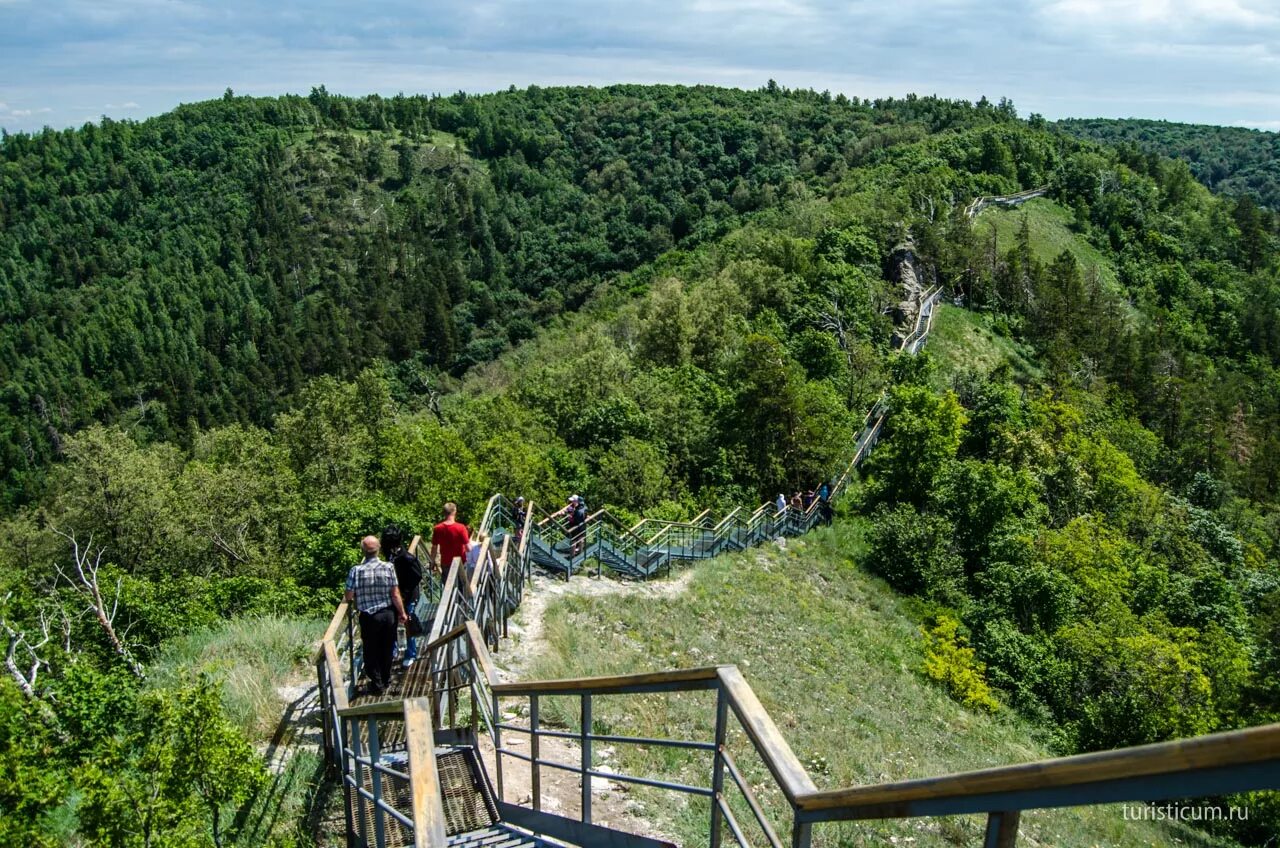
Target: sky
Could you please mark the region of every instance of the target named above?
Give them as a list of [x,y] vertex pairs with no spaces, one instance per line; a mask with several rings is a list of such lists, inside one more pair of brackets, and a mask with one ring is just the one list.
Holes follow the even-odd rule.
[[142,119],[183,103],[219,97],[228,86],[241,95],[307,94],[317,84],[344,95],[480,92],[532,84],[701,83],[757,89],[772,78],[782,85],[870,98],[916,94],[968,99],[1010,97],[1022,115],[1038,112],[1046,117],[1140,117],[1280,130],[1280,0],[660,0],[366,0],[272,0],[0,0],[0,126],[11,132],[77,126],[106,117]]

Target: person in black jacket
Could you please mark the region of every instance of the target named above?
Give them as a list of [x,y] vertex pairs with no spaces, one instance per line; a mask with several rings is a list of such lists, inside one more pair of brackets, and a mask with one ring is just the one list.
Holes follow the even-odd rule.
[[[423,572],[419,559],[404,547],[402,530],[393,525],[384,530],[381,541],[383,551],[395,570],[399,590],[407,615],[411,616],[415,614],[420,595]],[[411,667],[417,656],[417,637],[410,636],[406,628],[406,648],[404,652],[402,664],[406,669]]]

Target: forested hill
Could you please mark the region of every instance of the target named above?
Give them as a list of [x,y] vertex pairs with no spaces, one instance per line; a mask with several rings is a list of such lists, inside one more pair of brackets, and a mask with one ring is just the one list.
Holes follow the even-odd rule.
[[1129,148],[1128,158],[1132,159],[1135,153],[1176,158],[1186,161],[1197,179],[1216,192],[1235,197],[1245,196],[1272,210],[1280,210],[1280,133],[1261,131],[1247,128],[1187,124],[1153,120],[1131,119],[1068,119],[1057,122],[1057,126],[1076,136]]
[[[447,499],[474,525],[495,490],[552,505],[576,492],[621,518],[685,519],[813,487],[848,462],[864,414],[884,394],[887,426],[839,520],[852,544],[819,570],[866,569],[914,600],[932,658],[916,667],[974,710],[1018,710],[1065,751],[1098,750],[1278,720],[1280,706],[1280,225],[1276,213],[1210,193],[1182,162],[1081,140],[1002,105],[920,99],[870,103],[770,87],[752,92],[697,88],[529,89],[476,97],[222,99],[150,120],[3,138],[0,201],[0,446],[6,498],[0,525],[0,622],[10,650],[0,682],[0,759],[22,778],[1,783],[0,845],[127,844],[145,830],[156,844],[210,845],[219,820],[238,832],[223,845],[291,844],[248,835],[244,803],[267,782],[250,743],[265,747],[282,706],[266,691],[258,709],[227,714],[219,650],[193,665],[215,677],[192,679],[163,671],[174,650],[219,632],[274,660],[252,682],[276,681],[300,649],[258,637],[265,620],[330,613],[359,536],[392,523],[427,534]],[[897,357],[889,342],[896,262],[910,252],[925,279],[965,306],[944,305],[924,356]],[[1242,800],[1254,811],[1233,838],[1274,846],[1280,803],[1271,795]],[[1019,208],[964,215],[973,197],[1045,186],[1047,194]]]
[[308,378],[323,374],[350,376],[380,357],[399,363],[406,381],[420,388],[438,372],[456,374],[521,340],[558,312],[574,309],[600,281],[666,251],[723,233],[743,216],[804,193],[825,192],[849,167],[878,157],[883,149],[949,127],[994,125],[1012,120],[1012,108],[913,99],[872,104],[773,87],[753,92],[698,88],[527,89],[487,96],[339,98],[317,88],[310,96],[259,100],[228,95],[139,123],[110,121],[73,130],[4,137],[0,145],[0,494],[0,504],[27,501],[68,434],[92,421],[123,421],[154,437],[190,443],[192,428],[236,421],[266,423]]

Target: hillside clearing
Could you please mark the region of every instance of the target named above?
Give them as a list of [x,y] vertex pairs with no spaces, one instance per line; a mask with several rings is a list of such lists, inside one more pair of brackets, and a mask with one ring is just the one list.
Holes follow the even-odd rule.
[[[1005,710],[992,717],[964,710],[917,673],[923,657],[917,621],[909,605],[853,562],[861,548],[859,524],[845,522],[798,540],[714,559],[691,569],[687,590],[677,593],[598,593],[565,595],[547,605],[538,647],[525,676],[537,679],[650,671],[724,663],[737,664],[820,789],[933,775],[1051,757],[1031,726]],[[1080,810],[1030,813],[1023,816],[1022,837],[1028,845],[1087,846],[1215,845],[1202,834],[1127,822],[1119,805]],[[634,698],[598,698],[594,720],[597,732],[686,739],[711,739],[712,703],[704,692]],[[975,816],[816,827],[814,844],[859,846],[892,843],[926,847],[978,842],[983,823]],[[683,845],[705,844],[709,815],[702,800],[648,789],[630,790],[655,830],[677,834]],[[612,763],[623,772],[703,784],[709,771],[701,755],[619,746]],[[730,746],[782,833],[782,797],[739,733]],[[576,704],[569,699],[543,699],[542,714],[546,723],[576,730]],[[528,628],[528,607],[517,614],[517,622]],[[751,820],[743,806],[739,820]]]

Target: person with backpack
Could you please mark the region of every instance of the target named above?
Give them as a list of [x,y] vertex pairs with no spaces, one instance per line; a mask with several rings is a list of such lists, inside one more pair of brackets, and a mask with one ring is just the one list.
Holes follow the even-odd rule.
[[567,504],[551,516],[554,518],[565,516],[568,534],[571,544],[571,557],[576,556],[582,551],[584,545],[587,513],[585,503],[579,495],[575,494],[571,496]]
[[[416,620],[416,608],[418,604],[423,573],[419,558],[404,547],[402,530],[391,524],[383,532],[381,541],[384,554],[395,569],[399,591],[407,614],[411,620]],[[406,670],[413,665],[418,653],[417,635],[412,634],[410,628],[406,625],[406,647],[403,657],[402,665]]]

